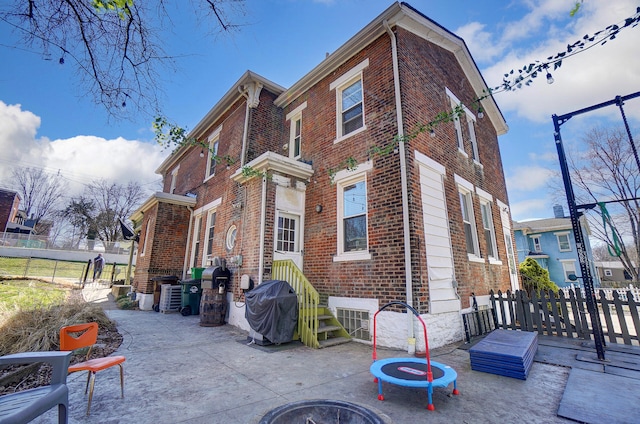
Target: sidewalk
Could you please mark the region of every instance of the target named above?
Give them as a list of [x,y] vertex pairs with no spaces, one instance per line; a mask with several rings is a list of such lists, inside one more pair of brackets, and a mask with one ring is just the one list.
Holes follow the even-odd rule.
[[[561,407],[568,411],[563,415],[620,408],[625,416],[605,415],[607,423],[636,421],[640,413],[638,403],[626,401],[626,396],[637,396],[639,379],[593,371],[603,364],[585,362],[591,370],[578,368],[580,375],[574,378],[571,366],[577,354],[590,355],[588,347],[571,345],[567,348],[541,344],[528,379],[524,381],[471,370],[468,351],[453,346],[432,350],[431,359],[452,367],[458,374],[459,397],[451,395],[451,387],[435,389],[433,399],[435,411],[428,411],[426,390],[384,384],[385,401],[377,400],[377,387],[369,371],[372,350],[370,346],[355,342],[318,350],[308,348],[296,342],[269,349],[247,343],[247,333],[229,325],[218,327],[200,327],[198,316],[112,309],[104,294],[93,290],[90,300],[105,303],[107,314],[116,322],[124,340],[116,354],[125,355],[125,399],[119,397],[118,369],[105,370],[97,376],[91,415],[86,417],[85,374],[71,374],[68,379],[70,394],[70,423],[116,423],[135,422],[139,424],[190,423],[255,424],[270,410],[284,404],[309,399],[342,400],[362,406],[372,411],[389,423],[433,422],[438,423],[562,423],[575,422],[556,415]],[[585,385],[597,388],[603,376],[612,377],[617,389],[598,399],[570,399],[566,394],[568,382],[583,393]],[[404,351],[378,349],[379,358],[408,356]],[[55,408],[33,423],[58,422]],[[625,403],[621,406],[614,400],[620,396]],[[603,415],[593,417],[597,422],[603,422]]]

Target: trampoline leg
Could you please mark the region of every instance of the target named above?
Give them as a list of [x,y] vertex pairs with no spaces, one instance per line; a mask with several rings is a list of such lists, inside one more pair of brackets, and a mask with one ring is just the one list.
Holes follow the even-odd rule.
[[378,400],[383,401],[384,399],[383,393],[382,390],[382,381],[381,379],[377,379],[378,381],[378,389],[379,393],[378,396]]
[[432,402],[432,396],[433,388],[431,384],[430,383],[427,389],[428,397],[428,404],[427,409],[431,411],[435,410],[435,408]]
[[454,383],[454,388],[452,394],[455,395],[459,395],[459,392],[457,388],[457,380],[454,380],[453,385]]

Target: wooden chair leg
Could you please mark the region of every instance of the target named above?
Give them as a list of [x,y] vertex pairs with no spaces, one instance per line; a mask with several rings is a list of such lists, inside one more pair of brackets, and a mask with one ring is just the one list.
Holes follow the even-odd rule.
[[86,416],[89,416],[93,393],[94,389],[96,373],[91,373],[92,378],[91,379],[89,394],[87,410]]
[[121,397],[124,398],[124,381],[123,368],[122,364],[118,364],[120,368],[120,373],[121,391]]

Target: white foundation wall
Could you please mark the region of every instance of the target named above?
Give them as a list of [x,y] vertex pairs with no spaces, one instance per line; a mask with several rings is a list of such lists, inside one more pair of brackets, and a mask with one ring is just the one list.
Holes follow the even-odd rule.
[[[459,312],[449,312],[434,315],[428,314],[421,315],[422,320],[426,323],[429,348],[432,349],[461,341],[464,335],[463,330],[462,319]],[[404,313],[385,311],[378,313],[376,325],[377,345],[382,346],[401,349],[409,351],[408,322],[408,315]],[[418,319],[412,313],[415,342],[415,352],[425,352],[424,328]]]
[[228,324],[232,325],[241,329],[245,331],[250,331],[251,329],[245,317],[245,302],[235,302],[229,299],[231,296],[230,292],[227,296],[228,296]]
[[[436,314],[425,314],[421,316],[427,327],[427,335],[430,349],[461,341],[464,336],[462,319],[459,311]],[[377,345],[409,351],[408,322],[408,317],[407,313],[394,312],[386,310],[379,313],[376,320]],[[368,311],[370,316],[369,325],[370,332],[373,338],[373,319],[380,306],[378,299],[366,298],[329,297],[328,306],[332,313],[337,317],[336,308]],[[414,336],[416,340],[415,348],[416,352],[425,352],[424,332],[423,327],[415,316],[409,312],[413,318]]]

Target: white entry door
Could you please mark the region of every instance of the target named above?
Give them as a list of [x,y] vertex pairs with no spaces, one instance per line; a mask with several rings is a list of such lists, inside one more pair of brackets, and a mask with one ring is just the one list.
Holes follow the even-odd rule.
[[298,267],[302,272],[303,268],[304,236],[305,185],[301,184],[297,184],[291,187],[290,180],[281,177],[277,180],[278,184],[276,188],[276,204],[274,230],[274,260],[282,260],[291,259]]
[[293,214],[280,211],[277,211],[275,244],[274,255],[274,260],[292,259],[301,271],[302,269],[301,222],[300,216]]

